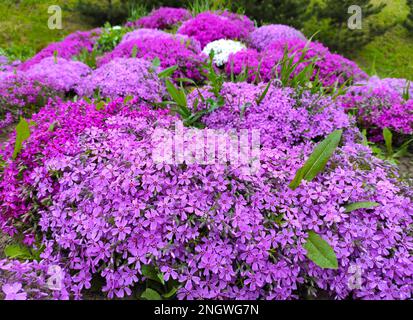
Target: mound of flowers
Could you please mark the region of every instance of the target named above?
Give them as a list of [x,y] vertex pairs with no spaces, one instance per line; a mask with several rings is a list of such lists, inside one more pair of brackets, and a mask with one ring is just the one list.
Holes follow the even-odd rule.
[[259,53],[253,49],[238,52],[230,56],[227,65],[226,70],[227,74],[234,74],[236,75],[248,69],[251,74],[259,75],[262,81],[269,81],[279,76],[282,68],[281,64],[287,57],[292,59],[292,64],[297,64],[296,72],[300,71],[311,63],[315,66],[314,73],[325,86],[342,85],[349,81],[359,81],[367,79],[367,75],[353,62],[337,54],[330,53],[328,49],[321,44],[316,42],[310,42],[300,39],[286,39],[272,42],[265,50]]
[[99,33],[98,29],[86,32],[79,31],[71,34],[61,41],[51,44],[42,50],[33,57],[23,63],[19,66],[19,70],[25,71],[45,58],[54,56],[55,55],[62,58],[66,59],[70,59],[85,50],[89,52],[93,50],[94,44],[97,37]]
[[381,79],[377,77],[372,77],[366,82],[358,83],[349,89],[346,95],[340,97],[340,102],[345,109],[355,114],[358,118],[361,126],[368,129],[373,133],[377,132],[381,136],[381,129],[385,128],[389,128],[401,134],[406,135],[413,133],[413,88],[409,87],[409,82],[404,79],[395,79],[391,78]]
[[129,27],[150,28],[157,29],[170,29],[191,18],[192,16],[190,12],[186,9],[178,8],[163,7],[152,11],[150,15],[143,17],[138,20],[134,22],[127,23],[126,26]]
[[194,38],[201,43],[202,48],[206,46],[210,42],[221,39],[246,40],[249,34],[254,28],[253,22],[246,17],[226,12],[221,13],[221,14],[209,12],[205,12],[198,15],[194,18],[187,21],[178,29],[177,33],[186,35]]
[[[300,299],[325,295],[332,299],[413,299],[413,189],[399,175],[396,166],[373,155],[357,125],[373,130],[383,126],[411,135],[412,90],[404,80],[369,78],[351,61],[331,52],[320,43],[307,41],[300,32],[287,26],[273,25],[257,28],[247,17],[226,11],[205,12],[193,17],[184,9],[162,8],[137,21],[137,26],[145,27],[116,37],[116,43],[101,51],[107,53],[88,66],[72,59],[85,50],[94,56],[94,33],[77,33],[44,49],[15,72],[0,72],[1,127],[19,119],[18,125],[0,149],[0,229],[15,241],[4,250],[8,258],[0,260],[0,298],[11,300],[40,299],[84,299],[92,290],[104,298],[148,298],[147,292],[160,299]],[[317,90],[318,80],[325,87],[341,86],[348,91],[337,97],[330,91]],[[159,29],[173,29],[182,22],[176,36]],[[285,63],[296,64],[294,70],[285,70]]]
[[161,102],[162,97],[165,93],[165,89],[156,74],[151,63],[143,59],[125,58],[115,58],[93,71],[91,75],[85,78],[77,87],[76,91],[81,96],[93,97],[95,93],[103,97],[115,98],[118,97],[125,97],[131,95],[139,98],[145,101],[152,102]]
[[196,52],[190,41],[185,41],[177,37],[162,37],[158,38],[152,37],[143,37],[145,38],[133,39],[119,45],[111,52],[102,57],[99,63],[101,66],[116,58],[140,58],[152,61],[156,58],[159,58],[161,67],[165,69],[170,67],[177,66],[178,68],[174,73],[174,77],[185,77],[197,80],[201,79],[200,67],[205,59]]
[[291,27],[284,25],[266,25],[258,28],[253,31],[249,36],[249,42],[251,46],[259,51],[265,50],[266,48],[274,42],[281,41],[279,40],[295,39],[306,40],[305,36],[299,31]]

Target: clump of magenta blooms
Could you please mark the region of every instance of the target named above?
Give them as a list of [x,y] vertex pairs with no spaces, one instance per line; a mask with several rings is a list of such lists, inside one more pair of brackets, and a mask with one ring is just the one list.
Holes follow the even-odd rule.
[[[306,38],[300,31],[284,25],[272,25],[256,28],[248,17],[226,11],[204,12],[194,16],[187,9],[159,8],[146,17],[121,27],[123,38],[109,53],[95,50],[102,29],[75,33],[47,47],[23,63],[3,60],[0,75],[0,130],[20,122],[0,149],[0,228],[15,241],[5,251],[7,258],[0,261],[0,298],[12,300],[37,299],[83,299],[91,290],[102,297],[117,298],[132,296],[139,298],[218,299],[297,299],[327,295],[333,299],[413,299],[413,191],[394,165],[373,155],[360,129],[366,129],[373,139],[383,129],[390,129],[406,140],[413,132],[413,89],[407,80],[370,78],[353,62]],[[185,162],[178,164],[158,163],[153,160],[154,149],[162,142],[154,134],[157,129],[192,131],[190,125],[227,132],[256,129],[260,134],[260,166],[254,174],[248,174],[242,166]],[[339,139],[322,167],[309,179],[304,170],[322,144],[327,145],[339,133]],[[218,52],[228,51],[228,40],[240,41],[239,48],[214,65],[214,49],[202,51],[211,41]],[[310,252],[309,241],[319,241],[326,261],[320,262]],[[197,141],[192,134],[185,135],[181,146],[190,153]]]

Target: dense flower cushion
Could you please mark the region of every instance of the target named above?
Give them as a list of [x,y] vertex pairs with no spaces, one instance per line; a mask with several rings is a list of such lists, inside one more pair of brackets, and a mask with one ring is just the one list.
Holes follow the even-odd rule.
[[205,12],[198,15],[194,18],[187,21],[178,29],[178,34],[185,34],[198,40],[201,44],[202,48],[206,46],[210,42],[221,39],[246,40],[249,34],[254,28],[253,22],[246,17],[228,13],[218,14],[210,12]]
[[157,76],[156,72],[152,68],[152,64],[148,61],[136,58],[116,58],[94,70],[90,76],[83,79],[83,81],[78,85],[76,90],[79,95],[84,96],[92,96],[97,93],[104,97],[114,98],[119,97],[133,96],[149,102],[160,102],[165,92],[165,88]]

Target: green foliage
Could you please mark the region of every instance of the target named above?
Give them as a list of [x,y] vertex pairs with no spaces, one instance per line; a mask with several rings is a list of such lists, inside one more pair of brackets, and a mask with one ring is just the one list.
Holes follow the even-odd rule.
[[112,27],[108,21],[104,26],[103,30],[101,34],[97,40],[94,49],[100,54],[111,51],[119,44],[122,39],[123,35],[129,31],[129,29],[120,26],[116,26]]
[[365,201],[361,202],[358,202],[349,204],[345,206],[346,210],[345,209],[346,214],[359,209],[370,209],[378,206],[380,205],[376,202]]
[[243,8],[246,15],[262,24],[265,23],[271,23],[286,24],[300,29],[303,27],[303,23],[306,19],[307,13],[306,11],[311,1],[309,0],[258,0],[254,1],[248,0],[241,0],[236,2],[238,6]]
[[[352,0],[327,0],[315,2],[312,8],[313,17],[309,20],[312,22],[306,24],[306,31],[310,33],[320,29],[319,39],[332,50],[344,53],[350,53],[361,48],[390,29],[393,25],[383,25],[377,22],[376,17],[387,5],[383,3],[373,4],[371,0],[361,0],[356,3]],[[348,13],[348,8],[356,4],[361,8],[362,16],[362,28],[353,30],[348,27],[348,20],[353,13]]]
[[23,118],[21,118],[20,121],[16,127],[15,132],[16,130],[16,138],[13,155],[13,159],[15,159],[21,150],[22,148],[23,142],[29,138],[30,136],[30,132],[29,123]]
[[324,269],[338,269],[338,263],[337,258],[333,250],[329,244],[316,233],[313,231],[309,231],[307,240],[303,247],[307,252],[307,257],[317,265]]
[[233,1],[231,0],[195,0],[193,1],[188,1],[188,5],[187,6],[194,16],[195,15],[207,11],[225,10],[228,9],[230,10],[233,6]]
[[413,32],[413,0],[407,0],[407,4],[409,8],[409,13],[406,20],[405,20],[404,24],[405,28],[409,30],[412,34]]
[[366,135],[366,130],[363,130],[364,140],[363,144],[370,147],[375,156],[382,159],[390,162],[397,165],[399,159],[405,156],[409,153],[408,150],[409,146],[413,143],[413,139],[407,140],[402,143],[395,151],[393,144],[393,133],[387,128],[383,128],[383,139],[385,143],[384,146],[378,145],[368,141]]
[[15,243],[16,244],[11,244],[6,247],[5,246],[4,253],[7,258],[13,259],[28,260],[40,260],[40,255],[43,251],[45,246],[41,246],[39,249],[35,249],[27,247],[27,246]]
[[141,295],[141,299],[150,300],[162,300],[162,299],[159,293],[156,291],[150,288],[147,288]]
[[134,3],[128,4],[128,16],[127,20],[131,22],[132,22],[136,21],[142,17],[147,15],[148,14],[148,10],[146,4],[136,3],[132,2]]
[[324,169],[329,159],[333,155],[341,140],[342,130],[336,130],[329,135],[321,142],[317,145],[312,153],[309,157],[304,166],[299,169],[296,174],[293,180],[290,184],[289,187],[294,190],[300,185],[303,179],[309,181],[313,180],[317,175],[320,172]]

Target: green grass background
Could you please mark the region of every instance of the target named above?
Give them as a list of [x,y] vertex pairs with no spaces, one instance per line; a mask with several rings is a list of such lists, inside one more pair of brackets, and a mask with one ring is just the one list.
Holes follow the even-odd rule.
[[[1,0],[0,7],[0,48],[7,48],[12,51],[27,50],[38,51],[49,43],[55,41],[76,30],[86,30],[91,28],[74,13],[63,9],[63,30],[48,30],[47,23],[49,16],[46,9],[51,5],[59,5],[63,8],[74,4],[77,0]],[[385,34],[358,51],[352,54],[352,58],[365,70],[372,75],[376,73],[382,77],[401,77],[413,80],[413,36],[401,24],[409,12],[405,0],[373,0],[377,3],[384,2],[388,5],[376,19],[383,24],[398,24]]]

